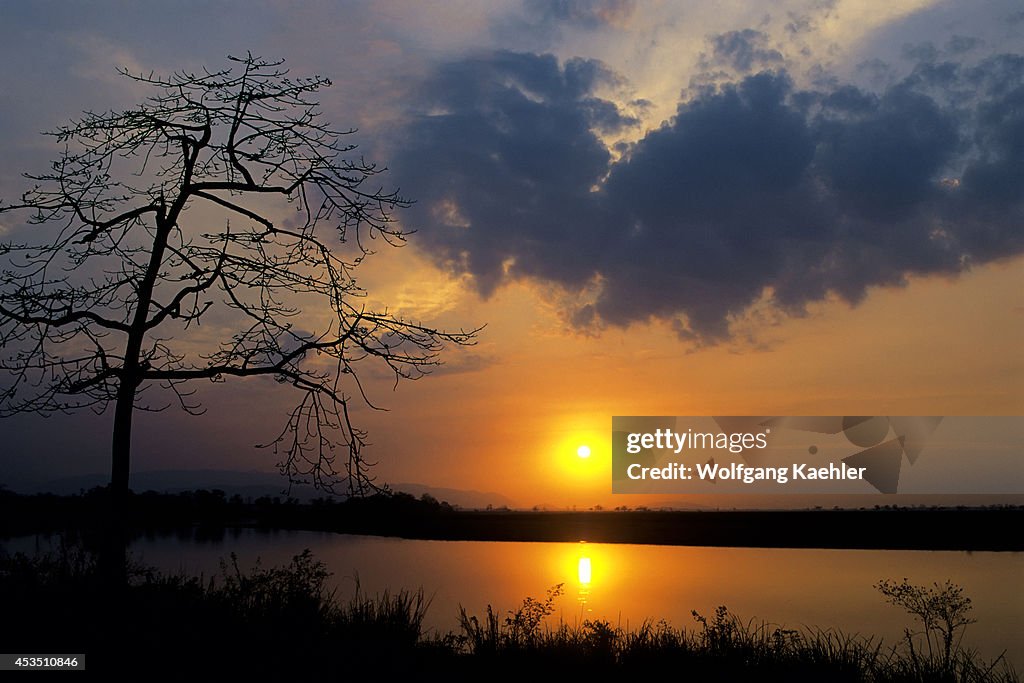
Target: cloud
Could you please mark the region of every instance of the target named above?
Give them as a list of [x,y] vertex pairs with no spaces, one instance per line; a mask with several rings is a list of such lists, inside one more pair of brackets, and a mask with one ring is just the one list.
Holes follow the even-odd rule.
[[636,8],[635,0],[523,0],[519,4],[496,16],[490,21],[490,31],[494,45],[526,47],[537,50],[557,49],[569,35],[599,35],[610,31],[619,32],[628,28]]
[[954,34],[947,42],[945,47],[948,52],[957,55],[969,52],[984,44],[984,41],[976,37]]
[[[930,61],[885,89],[871,91],[844,84],[797,89],[785,70],[763,71],[701,90],[680,105],[673,120],[644,136],[615,160],[602,142],[601,131],[626,127],[633,123],[614,102],[594,96],[595,89],[622,80],[602,63],[577,59],[561,64],[552,56],[502,52],[451,62],[436,73],[422,95],[423,113],[406,128],[404,151],[392,163],[404,189],[419,199],[412,218],[421,230],[417,242],[454,272],[469,274],[484,297],[507,281],[527,279],[559,286],[579,295],[565,313],[577,326],[617,325],[661,319],[698,343],[714,343],[730,337],[730,325],[756,303],[766,301],[781,311],[799,315],[807,304],[834,295],[855,305],[871,286],[902,285],[910,275],[948,274],[1024,251],[1024,115],[1024,57],[1001,54],[973,65]],[[724,52],[732,56],[744,53],[731,38]]]
[[[390,163],[403,188],[418,199],[410,223],[421,230],[416,242],[453,269],[472,273],[479,290],[486,296],[509,277],[533,277],[578,286],[592,277],[600,246],[597,242],[579,243],[580,231],[604,220],[592,192],[607,172],[612,156],[595,131],[613,131],[636,123],[615,105],[592,94],[597,87],[615,83],[615,75],[598,61],[572,60],[561,66],[553,56],[498,52],[445,65],[424,88],[421,104],[424,112],[407,128],[402,152]],[[576,251],[576,256],[567,260],[564,253]]]
[[473,352],[464,350],[459,350],[446,357],[440,365],[430,368],[429,374],[434,376],[460,374],[480,372],[501,363],[500,358],[494,354]]
[[764,33],[751,28],[738,31],[730,31],[710,37],[712,52],[710,56],[705,56],[702,61],[704,67],[717,66],[727,66],[740,73],[746,73],[757,67],[769,67],[780,64],[785,60],[779,51],[768,46],[768,36]]
[[635,0],[525,0],[524,5],[527,12],[537,23],[546,24],[553,22],[589,29],[599,28],[609,26],[620,27],[626,24],[635,11],[636,5]]

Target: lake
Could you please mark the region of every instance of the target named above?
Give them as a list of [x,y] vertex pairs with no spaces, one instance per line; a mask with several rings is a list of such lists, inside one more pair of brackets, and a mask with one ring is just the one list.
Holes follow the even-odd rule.
[[[744,620],[764,621],[789,628],[811,627],[883,637],[890,644],[902,636],[904,627],[917,627],[909,615],[887,603],[873,585],[881,579],[908,580],[919,585],[950,580],[962,586],[973,602],[975,623],[968,627],[964,643],[990,659],[1004,651],[1018,670],[1024,667],[1024,553],[867,550],[770,549],[575,543],[428,541],[304,531],[261,531],[243,528],[211,536],[149,536],[132,544],[133,558],[168,571],[210,576],[219,573],[220,560],[235,551],[243,568],[259,560],[264,567],[284,564],[307,547],[328,566],[340,598],[352,596],[357,576],[364,593],[423,588],[433,600],[425,622],[434,631],[456,630],[459,604],[481,618],[489,603],[502,615],[518,607],[527,596],[543,599],[548,588],[564,584],[549,623],[579,624],[584,619],[607,619],[613,626],[634,629],[646,619],[665,619],[678,627],[695,628],[691,609],[709,617],[720,604]],[[20,537],[4,544],[11,552],[48,548],[48,538]]]

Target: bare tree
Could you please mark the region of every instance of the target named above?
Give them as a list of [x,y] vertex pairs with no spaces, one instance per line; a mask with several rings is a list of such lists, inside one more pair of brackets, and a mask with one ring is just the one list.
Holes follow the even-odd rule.
[[399,246],[406,236],[394,223],[393,212],[408,202],[372,184],[383,169],[351,156],[350,131],[336,131],[323,122],[314,94],[331,83],[323,77],[294,78],[281,64],[248,55],[220,71],[161,76],[120,73],[154,91],[140,106],[123,112],[85,115],[51,133],[64,149],[45,173],[27,175],[35,184],[17,204],[0,206],[0,212],[27,210],[29,242],[0,243],[0,368],[9,380],[0,385],[0,409],[5,413],[114,409],[111,487],[117,499],[128,491],[133,414],[138,410],[160,410],[175,402],[189,412],[200,412],[190,381],[269,376],[298,390],[299,400],[274,444],[284,475],[330,489],[339,484],[355,495],[377,488],[362,452],[365,434],[350,421],[353,400],[369,403],[358,370],[377,361],[398,381],[419,376],[439,362],[438,353],[448,344],[472,344],[477,330],[445,333],[369,307],[352,274],[374,242]]

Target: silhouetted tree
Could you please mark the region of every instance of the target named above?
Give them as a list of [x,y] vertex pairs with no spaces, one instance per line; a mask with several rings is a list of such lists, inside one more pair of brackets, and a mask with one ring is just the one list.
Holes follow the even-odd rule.
[[115,499],[128,491],[133,416],[136,410],[160,410],[175,402],[190,413],[202,412],[189,381],[268,376],[299,391],[297,404],[273,445],[283,474],[329,489],[342,484],[354,495],[375,489],[362,449],[365,435],[349,419],[353,399],[368,401],[356,370],[375,360],[385,365],[396,380],[417,377],[434,364],[446,343],[471,344],[476,330],[452,333],[426,327],[366,306],[353,275],[373,240],[399,246],[406,236],[393,222],[393,212],[408,202],[372,183],[383,169],[353,156],[347,135],[324,124],[314,94],[331,83],[323,77],[294,78],[281,64],[248,55],[220,71],[161,76],[120,73],[154,92],[141,105],[123,112],[88,113],[51,133],[64,148],[46,172],[25,175],[35,182],[18,203],[0,207],[0,211],[28,210],[28,225],[12,232],[30,239],[0,244],[0,343],[6,351],[0,364],[8,379],[0,388],[2,414],[114,409],[111,486]]

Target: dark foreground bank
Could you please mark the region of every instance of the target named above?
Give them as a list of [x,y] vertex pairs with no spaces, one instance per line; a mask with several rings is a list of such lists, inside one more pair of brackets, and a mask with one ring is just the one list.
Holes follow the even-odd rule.
[[[1024,551],[1024,536],[1015,531],[1024,527],[1024,507],[956,508],[891,508],[778,511],[591,511],[583,512],[463,511],[425,495],[421,500],[405,494],[339,501],[323,500],[305,504],[282,498],[229,499],[220,491],[196,491],[174,495],[149,492],[130,496],[126,522],[137,534],[198,528],[214,536],[225,528],[248,527],[327,531],[438,540],[589,542],[744,547]],[[102,531],[107,507],[104,489],[97,489],[77,496],[21,495],[0,491],[0,537],[39,533],[94,529]]]
[[[677,628],[664,622],[648,622],[629,632],[602,621],[586,621],[574,628],[549,620],[562,587],[554,586],[544,598],[526,598],[518,609],[507,613],[461,614],[457,630],[446,633],[424,632],[423,621],[430,602],[421,591],[357,597],[340,603],[327,588],[327,570],[306,551],[285,567],[242,572],[229,560],[212,580],[163,575],[146,568],[134,567],[129,585],[113,592],[104,588],[91,555],[72,543],[56,554],[40,558],[0,557],[0,600],[4,606],[0,637],[5,652],[32,654],[83,654],[87,671],[94,674],[129,673],[134,680],[227,676],[236,681],[263,680],[344,681],[357,676],[372,680],[417,679],[455,681],[518,680],[636,680],[637,676],[672,673],[674,678],[689,681],[940,681],[1013,683],[1020,679],[1004,660],[988,662],[960,646],[960,638],[969,624],[969,600],[952,584],[930,588],[880,582],[881,597],[909,610],[907,639],[896,643],[809,628],[794,630],[743,621],[722,607],[713,615],[696,614],[690,627]],[[946,627],[936,615],[954,616]]]

